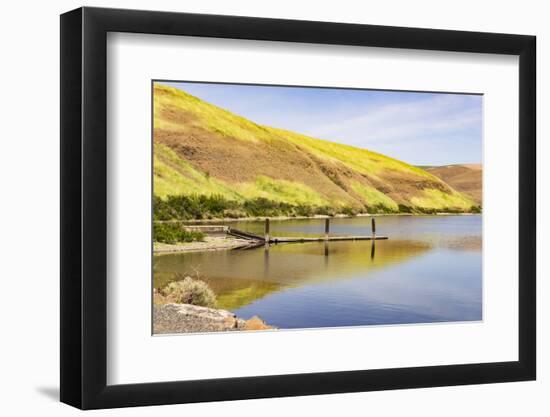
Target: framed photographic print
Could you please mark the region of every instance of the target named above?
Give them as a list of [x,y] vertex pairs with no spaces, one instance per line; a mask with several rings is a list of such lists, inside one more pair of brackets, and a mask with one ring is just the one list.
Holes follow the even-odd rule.
[[536,374],[535,38],[531,36],[82,7],[61,17],[61,401],[85,409],[533,380]]

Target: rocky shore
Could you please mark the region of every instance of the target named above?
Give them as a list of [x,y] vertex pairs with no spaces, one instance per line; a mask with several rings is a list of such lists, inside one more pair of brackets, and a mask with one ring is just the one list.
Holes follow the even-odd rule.
[[239,318],[233,313],[229,311],[185,304],[180,304],[170,303],[168,304],[155,304],[153,310],[153,330],[154,334],[196,333],[207,332],[242,331],[275,329],[267,324],[257,317],[246,320]]

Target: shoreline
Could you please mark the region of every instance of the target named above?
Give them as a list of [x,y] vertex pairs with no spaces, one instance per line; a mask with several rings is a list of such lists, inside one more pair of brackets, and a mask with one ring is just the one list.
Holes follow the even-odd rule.
[[159,243],[155,242],[153,246],[153,254],[156,255],[168,254],[182,252],[214,251],[223,250],[229,250],[241,248],[245,248],[252,245],[250,240],[236,238],[229,236],[206,236],[203,241],[197,241],[174,244]]
[[[183,242],[172,244],[153,242],[153,255],[158,256],[177,253],[204,252],[208,252],[226,250],[245,249],[264,246],[256,241],[237,237],[229,234],[218,234],[211,235],[206,235],[202,241]],[[442,216],[479,216],[483,214],[479,213],[440,213],[432,215],[400,213],[398,214],[388,214],[345,216],[337,216],[333,217],[327,216],[305,217],[267,217],[271,220],[278,220],[282,221],[289,220],[312,219],[370,217],[395,216],[417,216],[421,217]],[[182,223],[189,226],[219,223],[223,222],[254,221],[265,221],[266,217],[260,218],[224,219],[211,219],[188,221],[172,220],[163,222],[167,223]]]
[[269,217],[269,216],[233,218],[218,218],[204,219],[182,220],[155,220],[155,222],[162,223],[182,223],[191,225],[196,224],[224,223],[264,221],[264,220],[268,219],[276,221],[279,220],[300,220],[331,219],[367,217],[377,217],[410,216],[418,217],[441,216],[479,216],[484,213],[454,213],[442,212],[440,213],[431,214],[415,213],[392,213],[370,214],[345,215],[341,214],[333,216],[326,215],[304,216],[277,216]]

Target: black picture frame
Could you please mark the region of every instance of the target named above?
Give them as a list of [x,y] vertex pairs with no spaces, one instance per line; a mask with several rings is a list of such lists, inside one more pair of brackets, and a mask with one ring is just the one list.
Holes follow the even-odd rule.
[[[288,20],[83,7],[61,15],[61,171],[61,401],[79,408],[88,409],[292,396],[532,380],[536,378],[536,94],[536,38],[531,36]],[[403,368],[247,377],[107,386],[107,267],[107,122],[106,99],[107,94],[106,51],[107,32],[120,32],[276,41],[500,54],[519,55],[519,293],[519,361]]]

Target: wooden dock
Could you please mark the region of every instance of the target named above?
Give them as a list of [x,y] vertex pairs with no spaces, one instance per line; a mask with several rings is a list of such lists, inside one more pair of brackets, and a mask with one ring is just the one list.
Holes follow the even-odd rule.
[[294,242],[298,243],[303,242],[329,241],[349,241],[372,240],[386,240],[389,238],[386,236],[382,236],[378,235],[376,236],[331,236],[327,238],[323,237],[280,237],[272,238],[268,241],[271,243],[289,243]]
[[325,232],[324,236],[314,237],[273,237],[270,233],[270,220],[265,218],[264,236],[257,235],[252,233],[243,231],[229,227],[227,231],[228,234],[243,239],[250,240],[252,245],[255,241],[258,245],[253,246],[258,246],[262,244],[293,243],[318,242],[327,241],[353,241],[388,240],[387,236],[376,235],[376,227],[374,217],[371,221],[371,235],[331,236],[330,235],[330,219],[326,218],[325,221]]
[[248,240],[259,241],[265,241],[265,239],[261,236],[250,233],[233,228],[230,227],[227,232],[227,234],[240,238]]

